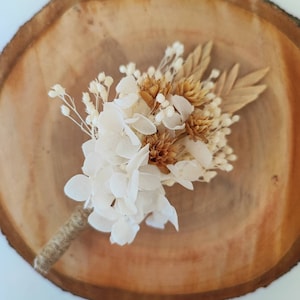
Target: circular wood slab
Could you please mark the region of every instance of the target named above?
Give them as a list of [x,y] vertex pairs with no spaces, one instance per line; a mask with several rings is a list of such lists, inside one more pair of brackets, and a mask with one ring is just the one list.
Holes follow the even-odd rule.
[[300,175],[300,140],[298,132],[300,109],[299,99],[300,91],[300,30],[292,20],[273,5],[264,1],[191,0],[187,1],[172,0],[150,1],[121,0],[105,1],[56,0],[52,2],[23,27],[0,57],[0,149],[0,225],[12,245],[30,263],[40,249],[68,217],[74,208],[74,203],[63,195],[63,187],[66,181],[80,170],[83,161],[80,146],[86,138],[77,127],[60,115],[58,101],[49,99],[46,94],[52,85],[59,82],[78,100],[90,81],[102,70],[119,80],[118,66],[134,60],[141,69],[158,63],[166,46],[178,40],[186,44],[186,54],[198,44],[214,40],[211,68],[229,69],[236,61],[242,63],[241,75],[268,66],[272,67],[265,80],[268,87],[259,100],[240,111],[241,121],[235,126],[229,140],[239,158],[232,173],[222,173],[209,184],[198,183],[193,193],[177,186],[168,190],[168,198],[178,211],[180,227],[179,234],[169,225],[163,232],[143,225],[134,243],[123,247],[110,244],[108,236],[88,228],[76,241],[50,272],[47,277],[57,285],[76,294],[92,299],[221,299],[240,295],[268,284],[296,264],[300,258],[300,186],[298,182]]

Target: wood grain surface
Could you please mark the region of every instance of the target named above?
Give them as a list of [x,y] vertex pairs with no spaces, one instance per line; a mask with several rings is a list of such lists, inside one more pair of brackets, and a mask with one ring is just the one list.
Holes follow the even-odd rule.
[[269,65],[271,69],[265,80],[268,88],[259,100],[240,111],[241,121],[235,126],[229,140],[239,158],[232,173],[221,173],[210,184],[198,183],[192,193],[178,186],[167,189],[168,197],[178,211],[180,228],[179,234],[169,225],[164,232],[144,226],[132,245],[122,247],[110,244],[108,236],[88,228],[76,241],[46,277],[62,288],[89,299],[221,299],[240,295],[268,284],[291,268],[300,258],[300,186],[298,182],[300,174],[300,139],[298,133],[300,107],[299,103],[300,89],[300,30],[290,18],[270,4],[263,1],[239,0],[141,1],[131,0],[93,1],[57,0],[52,2],[23,27],[0,56],[0,225],[13,247],[29,262],[72,212],[75,204],[63,195],[63,186],[70,177],[80,171],[83,160],[80,147],[86,137],[70,122],[60,115],[59,102],[47,97],[48,90],[56,83],[61,83],[78,101],[90,82],[101,70],[120,80],[118,66],[134,60],[141,70],[158,63],[166,46],[178,40],[186,44],[186,54],[199,43],[214,40],[211,68],[229,69],[235,62],[241,62],[241,75]]

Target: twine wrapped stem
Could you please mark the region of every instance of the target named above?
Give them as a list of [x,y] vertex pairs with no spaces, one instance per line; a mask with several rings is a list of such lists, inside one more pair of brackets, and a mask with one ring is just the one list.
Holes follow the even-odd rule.
[[81,206],[77,206],[74,211],[66,222],[58,231],[47,243],[36,257],[34,260],[34,268],[40,273],[44,275],[47,274],[52,265],[62,256],[69,247],[71,243],[80,233],[80,232],[86,228],[88,224],[87,221],[88,217],[92,210],[93,209],[86,209]]

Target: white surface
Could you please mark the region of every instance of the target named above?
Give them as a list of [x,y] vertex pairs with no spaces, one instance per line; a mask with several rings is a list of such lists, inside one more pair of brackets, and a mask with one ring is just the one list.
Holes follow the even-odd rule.
[[[21,258],[7,243],[6,238],[0,233],[0,299],[7,300],[54,300],[76,300],[83,299],[66,292],[64,292],[35,272],[30,265]],[[21,25],[28,20],[48,2],[47,0],[14,0],[4,1],[2,0],[0,4],[0,51],[6,45],[16,32]],[[300,300],[300,264],[290,272],[271,284],[267,289],[260,289],[255,292],[239,298],[238,300]],[[273,0],[279,5],[293,15],[300,17],[300,0]]]

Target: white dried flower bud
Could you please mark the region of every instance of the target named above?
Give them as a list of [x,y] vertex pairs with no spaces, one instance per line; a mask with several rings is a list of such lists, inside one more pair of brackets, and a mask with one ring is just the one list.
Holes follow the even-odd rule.
[[216,69],[214,69],[211,71],[210,78],[214,79],[219,77],[220,73],[220,70]]
[[229,155],[227,158],[229,161],[236,161],[237,160],[237,156],[234,154]]
[[218,107],[216,107],[213,111],[213,113],[215,117],[219,117],[221,114],[221,109]]
[[162,93],[158,93],[156,97],[156,101],[161,104],[165,101],[165,97]]
[[104,72],[100,72],[102,73],[99,73],[98,77],[98,81],[100,82],[104,81],[106,77]]
[[103,100],[106,100],[108,95],[107,96],[107,91],[105,87],[101,84],[99,83],[97,83],[97,89],[98,93]]
[[220,97],[216,97],[214,100],[214,101],[218,106],[222,103],[222,99]]
[[233,149],[231,147],[227,146],[223,149],[223,150],[226,155],[229,155],[233,153]]
[[167,100],[166,100],[162,102],[161,105],[162,108],[167,108],[170,104],[171,103]]
[[110,87],[111,86],[113,82],[113,78],[110,76],[106,76],[105,81],[104,79],[104,84],[106,87]]
[[238,122],[240,120],[240,116],[238,115],[234,115],[231,119],[233,123]]
[[94,127],[95,126],[98,124],[98,115],[94,115],[92,119],[92,123]]
[[156,70],[154,76],[156,80],[158,80],[162,78],[163,76],[160,70]]
[[171,82],[173,78],[173,76],[171,72],[169,71],[171,70],[167,70],[164,76],[165,76],[165,80]]
[[231,125],[232,124],[232,120],[228,117],[224,117],[226,118],[223,118],[222,122],[222,126],[227,127]]
[[181,57],[177,59],[174,63],[174,65],[173,65],[175,70],[177,71],[182,67],[183,63],[183,59]]
[[175,52],[173,48],[169,46],[170,47],[167,47],[165,51],[165,55],[166,57],[170,57],[174,55]]
[[231,134],[231,129],[227,127],[226,127],[222,129],[222,131],[224,135],[228,135]]
[[55,98],[59,95],[56,94],[58,93],[53,90],[51,90],[48,92],[48,96],[51,98]]
[[155,68],[152,66],[150,66],[147,71],[147,73],[151,78],[155,73]]
[[209,81],[203,85],[203,88],[207,90],[211,90],[214,86],[214,83],[210,81]]
[[126,74],[127,68],[123,65],[122,64],[119,68],[120,73],[125,74]]
[[222,167],[223,170],[229,172],[233,170],[233,166],[230,164],[228,163],[223,166]]
[[215,171],[208,171],[206,172],[205,172],[203,176],[203,180],[206,182],[210,182],[210,180],[214,178],[217,174],[217,172]]
[[91,81],[89,85],[89,91],[94,94],[97,94],[98,93],[97,82],[95,81]]
[[61,113],[65,116],[69,116],[70,114],[70,109],[65,105],[61,105]]
[[226,146],[227,142],[226,138],[222,137],[224,138],[220,138],[219,142],[217,144],[219,148],[224,148],[222,147]]
[[155,119],[156,122],[160,124],[164,118],[165,117],[165,113],[163,110],[161,111],[160,112],[156,114]]
[[89,115],[88,114],[85,120],[85,121],[87,125],[91,125],[91,116]]
[[[211,100],[215,98],[216,97],[214,93],[209,93],[204,97],[208,100]],[[218,105],[214,102],[213,102],[216,107]]]
[[174,115],[175,111],[174,107],[172,106],[168,106],[166,109],[166,116],[168,117],[172,117]]
[[217,155],[217,157],[224,158],[225,158],[225,153],[223,152],[219,152]]
[[173,43],[172,47],[175,51],[176,52],[176,56],[178,56],[182,55],[184,51],[184,47],[183,44],[177,41]]
[[86,108],[86,112],[90,115],[93,114],[96,109],[95,108],[94,104],[91,102],[87,102],[89,103],[85,103]]
[[136,67],[135,63],[131,62],[127,65],[127,75],[132,75],[135,71]]
[[66,93],[65,94],[65,90],[60,84],[56,84],[51,88],[53,89],[48,92],[48,96],[52,98],[59,97],[57,96],[63,97]]
[[140,70],[135,70],[135,72],[133,74],[135,78],[137,78],[141,77],[141,73]]
[[85,104],[89,102],[90,102],[90,97],[89,93],[85,92],[83,92],[82,95],[82,102]]

